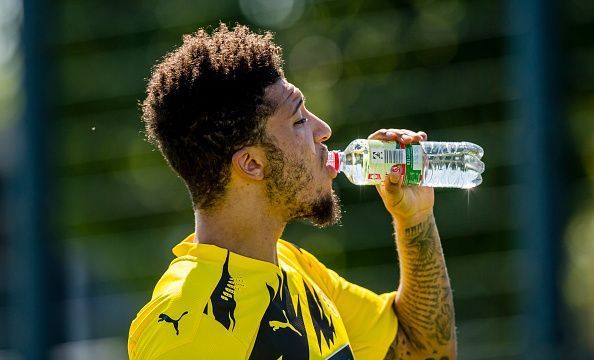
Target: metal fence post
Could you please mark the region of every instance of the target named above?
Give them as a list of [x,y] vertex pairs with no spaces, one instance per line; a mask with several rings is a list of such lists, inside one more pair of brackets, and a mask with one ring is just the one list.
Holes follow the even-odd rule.
[[60,302],[55,295],[60,287],[56,277],[55,264],[51,243],[53,239],[49,220],[53,216],[50,205],[51,183],[49,167],[51,132],[51,112],[48,100],[48,75],[50,66],[47,37],[49,32],[48,6],[44,0],[23,0],[23,23],[21,31],[21,45],[24,66],[23,70],[24,108],[23,115],[16,129],[16,141],[17,147],[9,176],[8,193],[8,228],[12,308],[11,330],[13,347],[28,360],[49,359],[51,348],[58,338],[62,330],[58,306]]
[[527,320],[522,335],[526,347],[522,359],[557,359],[562,345],[562,325],[560,317],[561,306],[559,284],[560,263],[563,257],[560,245],[566,216],[567,170],[563,166],[567,148],[564,126],[562,68],[560,61],[562,52],[560,40],[561,20],[560,4],[553,0],[509,0],[507,4],[512,27],[510,45],[513,59],[510,63],[510,75],[519,100],[514,110],[519,119],[519,128],[514,131],[517,137],[509,155],[522,158],[514,174],[520,185],[515,216],[519,217],[521,226],[518,235],[520,246],[527,251],[518,268],[526,290],[521,305]]

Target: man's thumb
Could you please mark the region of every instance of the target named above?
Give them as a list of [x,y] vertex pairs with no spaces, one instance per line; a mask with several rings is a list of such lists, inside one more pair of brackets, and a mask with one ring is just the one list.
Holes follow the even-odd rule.
[[385,193],[391,197],[394,201],[395,205],[399,203],[402,199],[404,195],[404,191],[402,187],[402,176],[399,174],[389,174],[386,178],[384,184],[384,189]]

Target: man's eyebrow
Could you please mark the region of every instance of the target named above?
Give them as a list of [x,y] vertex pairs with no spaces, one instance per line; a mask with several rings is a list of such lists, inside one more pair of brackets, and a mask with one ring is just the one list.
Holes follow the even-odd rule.
[[303,103],[304,101],[304,97],[302,97],[299,101],[295,108],[295,109],[292,114],[291,117],[295,115]]

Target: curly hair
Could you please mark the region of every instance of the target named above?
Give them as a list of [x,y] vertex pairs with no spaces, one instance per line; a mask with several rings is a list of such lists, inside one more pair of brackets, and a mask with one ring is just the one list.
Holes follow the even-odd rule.
[[194,209],[209,210],[223,196],[230,176],[230,166],[232,155],[242,147],[260,144],[266,139],[264,130],[267,118],[274,112],[276,106],[264,98],[265,88],[284,77],[282,66],[282,49],[273,43],[272,33],[256,34],[245,26],[237,25],[231,31],[225,24],[221,24],[211,35],[201,29],[191,35],[185,35],[181,46],[165,56],[163,60],[154,67],[147,88],[147,96],[142,105],[143,119],[148,140],[157,146],[170,166],[184,181],[190,193]]

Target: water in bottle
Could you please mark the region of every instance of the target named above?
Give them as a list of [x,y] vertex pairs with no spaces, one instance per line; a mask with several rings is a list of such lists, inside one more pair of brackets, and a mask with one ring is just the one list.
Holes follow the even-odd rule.
[[427,141],[405,145],[398,142],[362,139],[357,139],[350,143],[344,151],[331,151],[328,155],[328,165],[334,167],[336,171],[344,173],[351,182],[357,185],[375,185],[381,183],[389,173],[398,174],[402,177],[403,185],[410,186],[446,187],[469,189],[481,184],[482,180],[481,176],[485,167],[481,159],[484,153],[482,148],[475,144],[467,142],[437,142]]

